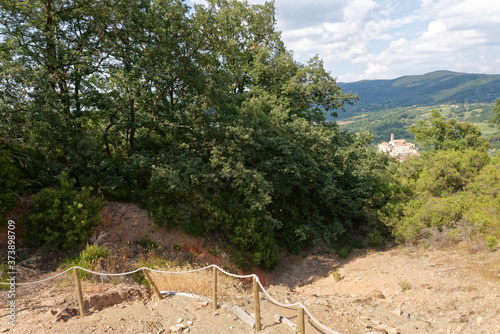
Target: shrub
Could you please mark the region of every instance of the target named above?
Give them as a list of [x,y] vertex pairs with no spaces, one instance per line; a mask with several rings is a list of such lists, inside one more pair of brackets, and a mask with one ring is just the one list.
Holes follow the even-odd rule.
[[398,284],[400,288],[403,292],[408,290],[412,288],[412,285],[408,282],[404,281],[400,281]]
[[149,238],[150,237],[145,237],[143,238],[137,242],[138,245],[146,249],[147,250],[155,250],[159,249],[159,247],[158,243],[157,243]]
[[368,233],[366,240],[367,245],[371,247],[381,247],[384,243],[385,239],[383,235],[377,230],[373,230],[375,231]]
[[341,273],[340,272],[339,268],[336,269],[336,270],[332,272],[332,275],[336,282],[339,282],[343,277]]
[[353,249],[352,247],[348,245],[344,245],[337,250],[337,254],[342,257],[345,258],[347,258],[352,251]]
[[[152,269],[165,266],[166,262],[164,256],[155,249],[151,249],[145,254],[140,254],[138,261],[138,267],[144,267]],[[145,276],[142,270],[131,274],[133,280],[149,289],[151,286],[149,282]]]
[[160,205],[158,206],[152,206],[149,212],[153,219],[156,225],[161,227],[174,228],[178,227],[182,224],[183,218],[182,212],[172,206],[166,206]]
[[[86,269],[93,270],[97,264],[99,260],[109,257],[108,251],[106,247],[102,247],[96,244],[87,244],[85,249],[80,252],[76,258],[66,261],[64,265],[65,268],[69,268],[73,266],[78,266]],[[86,272],[82,272],[81,275],[82,278],[87,278],[90,274]]]
[[221,252],[222,250],[217,247],[215,247],[208,250],[208,252],[214,256],[218,256]]
[[24,185],[21,179],[21,173],[18,167],[12,159],[1,154],[0,155],[0,215],[15,206],[18,200],[13,193],[17,192],[21,192]]
[[192,236],[197,237],[198,237],[204,234],[205,230],[204,223],[199,217],[190,217],[187,223],[184,224],[184,228],[185,232]]
[[34,204],[28,217],[25,223],[28,238],[34,246],[44,246],[49,251],[58,249],[67,250],[81,245],[84,241],[92,232],[94,227],[99,225],[102,222],[98,214],[104,205],[104,202],[101,196],[90,197],[92,187],[83,187],[80,192],[74,189],[75,179],[70,179],[66,173],[60,174],[60,183],[61,185],[59,189],[44,189],[39,193],[33,197]]
[[[0,282],[5,283],[10,283],[6,280],[12,277],[11,276],[8,272],[10,272],[9,271],[7,263],[6,262],[4,263],[0,263]],[[4,284],[0,285],[0,290],[4,289],[6,290],[10,289],[10,286],[8,285],[2,285]]]
[[489,236],[486,238],[487,244],[487,246],[490,251],[495,251],[497,248],[498,240],[496,236]]

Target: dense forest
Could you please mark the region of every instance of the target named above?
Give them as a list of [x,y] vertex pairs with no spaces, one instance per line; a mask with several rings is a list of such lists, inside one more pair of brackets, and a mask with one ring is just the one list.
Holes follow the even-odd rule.
[[[237,265],[270,268],[277,264],[280,247],[295,253],[316,242],[331,246],[356,244],[379,245],[392,234],[399,242],[419,242],[430,229],[474,227],[470,235],[499,235],[499,160],[486,154],[488,143],[481,139],[479,129],[472,124],[447,121],[437,112],[411,130],[428,149],[419,158],[400,164],[373,149],[371,134],[343,131],[326,117],[336,117],[349,104],[355,103],[358,97],[342,90],[317,57],[302,65],[294,60],[292,51],[286,49],[276,28],[274,4],[252,5],[244,1],[216,0],[190,8],[182,0],[134,1],[45,0],[41,1],[0,1],[0,119],[0,211],[10,219],[14,206],[28,205],[28,213],[16,218],[25,231],[25,246],[48,251],[78,249],[100,221],[98,214],[106,200],[133,201],[147,209],[159,227],[180,228],[195,236],[212,235],[225,243]],[[479,197],[481,205],[470,205]]]

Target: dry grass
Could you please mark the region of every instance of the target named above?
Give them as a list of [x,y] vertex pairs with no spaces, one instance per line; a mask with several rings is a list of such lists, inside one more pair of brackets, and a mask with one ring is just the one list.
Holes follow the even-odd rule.
[[[161,291],[168,291],[190,293],[212,298],[213,288],[213,273],[212,269],[208,269],[191,273],[178,274],[172,273],[168,274],[151,272],[151,276]],[[218,271],[217,282],[217,295],[219,301],[228,303],[233,300],[236,296],[243,296],[250,295],[251,291],[240,279],[228,276]],[[191,270],[195,268],[190,266],[178,267],[167,266],[161,270],[178,272]]]

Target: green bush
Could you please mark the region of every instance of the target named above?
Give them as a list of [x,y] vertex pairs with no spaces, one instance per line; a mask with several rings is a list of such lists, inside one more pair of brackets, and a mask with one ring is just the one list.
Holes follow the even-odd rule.
[[412,286],[409,282],[405,281],[400,281],[398,284],[402,292],[409,290],[413,287]]
[[367,245],[371,247],[381,247],[384,243],[385,239],[383,235],[377,230],[373,230],[375,231],[368,233],[366,240]]
[[[6,280],[12,277],[10,276],[12,275],[8,274],[9,271],[7,263],[6,262],[4,263],[0,263],[0,282],[5,283],[10,283]],[[10,286],[8,285],[2,285],[4,284],[0,285],[0,290],[4,289],[6,290],[10,289]]]
[[39,193],[33,197],[34,203],[25,223],[28,239],[35,247],[42,246],[49,251],[59,249],[66,250],[80,246],[91,233],[94,227],[98,226],[101,222],[99,215],[100,211],[105,204],[101,196],[90,197],[92,187],[83,187],[81,191],[74,190],[75,179],[70,179],[66,173],[60,174],[60,183],[61,185],[59,189],[44,189]]
[[160,246],[156,242],[152,240],[148,237],[144,237],[137,242],[137,244],[147,250],[155,250],[159,249]]
[[231,257],[235,264],[244,269],[248,269],[254,266],[260,266],[267,269],[271,268],[276,265],[278,258],[278,247],[272,226],[272,222],[264,218],[258,217],[253,217],[250,212],[245,212],[243,208],[238,209],[240,210],[231,209],[240,214],[233,215],[216,205],[206,206],[210,219],[206,220],[205,227],[207,231],[218,231],[222,232],[223,238],[228,245]]
[[165,205],[151,206],[149,212],[154,221],[157,226],[170,228],[174,228],[178,227],[182,224],[183,218],[182,212],[178,209],[172,206]]
[[341,246],[337,251],[337,253],[340,257],[344,258],[347,258],[349,256],[353,249],[352,247],[348,245],[343,245],[345,246]]
[[[85,249],[80,252],[76,258],[65,261],[64,266],[65,268],[69,268],[74,266],[78,266],[87,269],[91,270],[97,263],[100,260],[108,257],[109,255],[108,251],[106,247],[102,247],[96,244],[87,244]],[[90,276],[90,274],[86,272],[81,272],[81,277],[86,278]]]
[[24,183],[21,179],[21,172],[16,163],[10,158],[0,153],[0,215],[15,206],[18,200],[14,194],[16,192],[20,193],[23,189]]
[[487,244],[487,246],[490,251],[495,251],[497,248],[498,240],[496,236],[489,236],[486,238]]
[[192,236],[197,237],[201,236],[203,235],[205,231],[204,222],[198,217],[190,217],[188,221],[183,225],[185,232]]

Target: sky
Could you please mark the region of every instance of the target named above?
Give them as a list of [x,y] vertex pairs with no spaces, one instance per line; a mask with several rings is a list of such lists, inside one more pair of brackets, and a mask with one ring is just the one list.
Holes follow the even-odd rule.
[[[500,74],[500,1],[496,0],[309,0],[275,0],[277,27],[282,33],[282,38],[288,50],[292,50],[296,60],[303,63],[317,54],[323,60],[325,69],[340,82],[350,82],[368,79],[392,79],[406,75],[417,75],[439,70],[446,70],[469,73]],[[263,4],[264,0],[248,0],[253,4]],[[187,3],[203,3],[203,0],[192,0]]]

